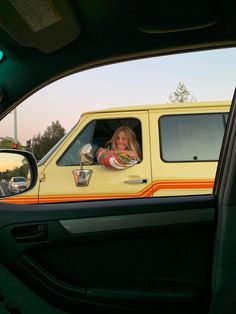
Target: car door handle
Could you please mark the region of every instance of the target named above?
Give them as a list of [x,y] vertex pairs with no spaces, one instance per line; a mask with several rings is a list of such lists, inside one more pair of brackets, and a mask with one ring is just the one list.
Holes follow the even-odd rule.
[[132,180],[125,180],[124,183],[129,184],[144,184],[148,182],[148,180],[146,179],[136,179]]
[[21,243],[29,243],[34,242],[47,241],[48,239],[48,229],[46,224],[38,224],[34,225],[27,225],[13,228],[12,230],[12,234],[15,239],[16,242]]

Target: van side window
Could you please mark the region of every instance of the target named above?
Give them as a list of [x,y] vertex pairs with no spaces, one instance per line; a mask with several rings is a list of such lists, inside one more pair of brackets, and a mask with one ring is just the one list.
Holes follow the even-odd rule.
[[79,134],[73,142],[66,151],[60,158],[57,162],[57,165],[62,166],[80,165],[80,158],[79,153],[81,149],[85,144],[90,143],[93,135],[94,128],[95,122],[93,121],[84,127],[84,128]]
[[163,116],[159,119],[160,140],[161,156],[162,160],[166,162],[185,162],[208,161],[216,161],[218,160],[222,142],[227,118],[227,114],[215,113],[217,114],[195,114]]
[[109,148],[109,142],[115,130],[119,127],[125,125],[129,126],[135,133],[136,135],[142,151],[142,142],[141,123],[138,119],[132,118],[119,118],[117,119],[112,119],[94,120],[87,125],[77,136],[69,147],[57,161],[57,165],[62,166],[66,166],[79,165],[80,161],[79,152],[83,145],[89,143],[93,146],[94,161],[94,165],[98,164],[95,158],[97,150],[101,147],[105,147]]

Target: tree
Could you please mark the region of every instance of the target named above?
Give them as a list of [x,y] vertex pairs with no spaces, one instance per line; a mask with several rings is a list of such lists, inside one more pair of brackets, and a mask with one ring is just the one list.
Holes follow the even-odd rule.
[[17,145],[17,149],[21,149],[23,148],[21,144],[19,142],[16,144],[12,142],[14,141],[7,139],[2,139],[0,142],[0,148],[3,149],[12,149],[14,144]]
[[179,83],[176,89],[173,93],[173,94],[169,96],[169,102],[173,103],[176,102],[182,103],[185,102],[191,102],[196,101],[196,97],[194,95],[190,95],[190,93],[188,89],[186,87],[183,82],[179,82]]
[[5,139],[3,139],[0,143],[0,148],[3,149],[3,148],[8,149],[10,148],[11,150],[12,146],[12,141]]
[[37,160],[40,160],[65,134],[65,130],[61,125],[59,121],[52,122],[51,126],[50,127],[49,125],[42,135],[39,133],[33,137],[31,146],[31,150],[34,154]]

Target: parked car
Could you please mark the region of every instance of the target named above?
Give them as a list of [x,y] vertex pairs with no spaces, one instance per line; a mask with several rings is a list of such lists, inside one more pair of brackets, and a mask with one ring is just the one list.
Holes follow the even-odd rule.
[[[32,197],[26,193],[23,205],[9,204],[11,199],[15,201],[19,197],[1,198],[0,211],[0,313],[42,314],[82,313],[189,314],[210,313],[224,314],[235,313],[236,303],[236,198],[235,194],[236,184],[236,94],[233,99],[224,137],[212,194],[146,198],[116,199],[89,200],[85,202],[77,202],[78,196],[68,202],[64,195],[67,172],[61,173],[61,183],[57,198],[44,197],[44,204],[32,204]],[[0,118],[2,119],[25,99],[43,87],[69,74],[116,62],[153,56],[159,56],[217,48],[236,47],[235,1],[175,1],[67,1],[19,1],[0,1]],[[40,194],[38,183],[45,179],[40,174],[38,182],[36,163],[30,152],[5,150],[9,157],[17,153],[28,160],[31,169],[29,191],[37,186]],[[52,101],[45,112],[45,117],[50,105],[55,112],[58,105]],[[221,80],[220,73],[215,73],[216,78]],[[97,194],[97,185],[91,193]],[[157,136],[150,129],[151,137]],[[75,138],[75,134],[71,132],[71,140]],[[65,103],[68,95],[65,88]],[[63,152],[58,149],[58,157]],[[55,171],[51,176],[57,176]]]
[[27,188],[27,182],[25,177],[13,177],[9,180],[8,185],[8,191],[14,193],[12,194],[16,193],[19,193],[23,191]]

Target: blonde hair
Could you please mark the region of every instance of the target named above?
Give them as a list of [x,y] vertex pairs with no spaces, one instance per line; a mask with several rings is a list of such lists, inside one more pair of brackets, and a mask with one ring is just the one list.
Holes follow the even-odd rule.
[[130,127],[126,126],[122,126],[118,128],[117,128],[114,133],[111,140],[111,147],[113,150],[117,150],[115,143],[119,133],[123,131],[127,137],[128,143],[128,145],[127,150],[135,152],[140,159],[141,159],[141,153],[140,146],[137,140],[136,135],[132,129]]

